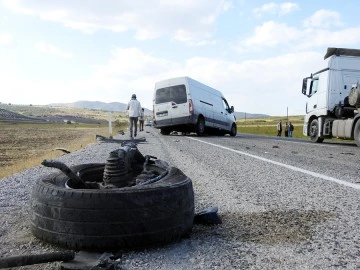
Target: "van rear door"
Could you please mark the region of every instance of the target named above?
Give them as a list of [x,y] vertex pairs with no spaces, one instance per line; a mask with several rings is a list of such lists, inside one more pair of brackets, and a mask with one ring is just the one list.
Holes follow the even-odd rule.
[[169,126],[174,125],[181,124],[183,118],[189,116],[189,107],[188,103],[186,87],[183,83],[179,85],[168,86],[162,88],[156,89],[155,94],[155,104],[154,108],[155,118],[159,126]]

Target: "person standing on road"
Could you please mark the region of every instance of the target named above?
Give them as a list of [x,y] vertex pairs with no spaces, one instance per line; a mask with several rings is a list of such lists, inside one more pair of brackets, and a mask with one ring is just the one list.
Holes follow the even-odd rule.
[[137,126],[138,118],[141,112],[141,106],[140,102],[136,99],[136,96],[137,95],[133,94],[127,106],[126,110],[128,110],[128,113],[130,125],[130,137],[132,138],[137,136]]
[[282,130],[282,122],[280,121],[277,125],[277,132],[278,130],[277,136],[281,136]]
[[140,131],[143,131],[144,129],[144,108],[142,108],[139,116],[139,127]]

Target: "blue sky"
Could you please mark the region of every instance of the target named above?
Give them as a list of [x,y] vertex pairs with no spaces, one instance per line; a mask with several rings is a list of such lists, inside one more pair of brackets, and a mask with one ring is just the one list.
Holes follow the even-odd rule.
[[122,1],[108,0],[64,0],[60,1],[40,0],[0,0],[0,102],[5,103],[42,105],[61,102],[74,102],[80,100],[127,103],[132,93],[136,93],[143,106],[152,110],[153,87],[156,81],[179,76],[189,76],[221,91],[236,111],[274,115],[301,115],[305,114],[306,97],[301,94],[302,78],[326,66],[323,58],[328,47],[360,48],[360,22],[358,18],[358,1],[306,0],[296,2],[247,0],[155,0],[151,1],[141,0]]

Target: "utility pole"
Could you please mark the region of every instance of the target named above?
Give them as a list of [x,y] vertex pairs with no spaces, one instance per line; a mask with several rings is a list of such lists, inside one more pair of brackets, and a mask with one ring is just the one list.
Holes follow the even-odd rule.
[[113,138],[112,133],[112,115],[110,111],[109,113],[109,138]]
[[288,106],[287,109],[287,120],[289,120],[288,115]]

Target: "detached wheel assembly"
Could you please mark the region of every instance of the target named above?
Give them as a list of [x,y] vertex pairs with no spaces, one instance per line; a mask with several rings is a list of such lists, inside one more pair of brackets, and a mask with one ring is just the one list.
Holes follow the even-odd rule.
[[[65,165],[61,167],[61,172],[50,174],[40,178],[33,187],[31,202],[31,231],[37,237],[51,243],[73,249],[135,248],[152,246],[178,240],[191,232],[194,218],[194,197],[192,181],[177,168],[168,166],[166,162],[147,156],[143,157],[134,145],[127,145],[121,149],[112,152],[105,164],[85,164],[63,169]],[[49,166],[50,162],[42,162]]]

